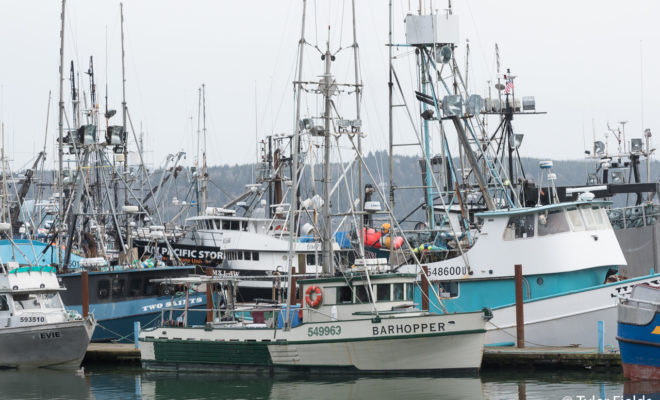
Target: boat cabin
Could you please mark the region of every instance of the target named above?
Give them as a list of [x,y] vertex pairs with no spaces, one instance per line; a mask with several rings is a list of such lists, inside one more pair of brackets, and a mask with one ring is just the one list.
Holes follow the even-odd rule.
[[60,297],[60,291],[65,290],[60,288],[56,275],[56,268],[47,266],[34,266],[18,267],[17,263],[8,262],[6,266],[1,266],[0,281],[0,329],[4,328],[21,326],[40,325],[46,323],[64,322],[66,317],[64,306]]
[[[364,318],[378,314],[399,313],[408,310],[412,312],[420,312],[414,308],[414,290],[416,274],[387,273],[380,273],[367,275],[363,272],[357,272],[338,277],[299,280],[303,322],[319,322],[335,320],[346,320]],[[371,305],[370,308],[365,309],[365,305]]]

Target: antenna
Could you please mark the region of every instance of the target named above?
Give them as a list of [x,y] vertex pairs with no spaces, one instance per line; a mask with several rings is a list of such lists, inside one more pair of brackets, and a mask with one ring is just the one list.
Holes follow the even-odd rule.
[[622,127],[622,137],[623,138],[619,139],[623,141],[623,152],[626,153],[627,151],[625,133],[625,124],[626,124],[630,121],[619,121],[619,123]]

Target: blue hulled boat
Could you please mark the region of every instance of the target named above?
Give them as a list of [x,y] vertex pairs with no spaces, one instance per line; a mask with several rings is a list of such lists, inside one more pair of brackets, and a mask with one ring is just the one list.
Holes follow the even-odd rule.
[[642,284],[634,287],[629,298],[622,298],[618,306],[618,330],[617,339],[619,343],[625,377],[634,380],[660,380],[660,313],[660,288],[646,284]]

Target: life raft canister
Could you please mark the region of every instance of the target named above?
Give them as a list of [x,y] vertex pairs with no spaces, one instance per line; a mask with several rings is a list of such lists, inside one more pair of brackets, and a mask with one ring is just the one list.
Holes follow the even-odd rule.
[[[317,285],[309,286],[305,292],[305,300],[308,306],[314,308],[318,308],[321,303],[323,298],[321,289]],[[312,292],[315,295],[312,301]]]

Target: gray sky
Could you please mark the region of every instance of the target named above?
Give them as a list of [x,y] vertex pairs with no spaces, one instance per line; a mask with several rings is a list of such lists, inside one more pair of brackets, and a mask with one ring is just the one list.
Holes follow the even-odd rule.
[[[293,124],[292,84],[301,20],[302,0],[254,1],[216,1],[128,0],[124,2],[126,45],[127,101],[135,130],[144,130],[147,156],[153,165],[160,165],[167,154],[184,149],[192,162],[197,115],[197,88],[204,82],[207,88],[208,157],[210,165],[252,162],[255,158],[255,139],[269,133],[290,132]],[[549,112],[546,116],[517,118],[515,122],[518,131],[526,134],[521,154],[528,156],[567,159],[583,158],[584,142],[591,143],[593,118],[598,137],[606,130],[606,124],[628,119],[626,137],[640,137],[644,127],[659,135],[660,55],[659,1],[593,1],[453,0],[453,6],[460,19],[461,43],[456,55],[464,66],[465,39],[470,38],[470,89],[479,94],[487,92],[487,81],[496,79],[494,44],[499,43],[502,68],[511,68],[516,75],[516,95],[535,95],[538,109]],[[0,3],[0,80],[1,90],[0,118],[6,125],[6,146],[12,154],[14,170],[24,166],[43,145],[49,89],[53,97],[50,110],[48,161],[57,160],[53,148],[57,125],[60,1],[29,0]],[[65,102],[69,99],[68,65],[72,59],[80,72],[87,71],[90,55],[94,55],[97,89],[101,110],[105,108],[105,84],[107,76],[110,108],[121,110],[121,71],[119,3],[114,1],[68,0],[65,39]],[[387,137],[387,1],[357,0],[361,74],[364,85],[363,116],[367,150],[386,149]],[[330,23],[332,48],[349,46],[352,42],[350,1],[308,0],[307,42],[324,48]],[[394,0],[394,42],[404,42],[403,19],[411,2]],[[341,62],[353,57],[349,49],[338,53],[337,81],[352,82],[354,70]],[[305,67],[308,79],[317,76],[320,63],[317,51],[307,46]],[[447,8],[447,1],[433,1],[434,9]],[[86,75],[81,75],[82,89],[89,93]],[[317,105],[306,103],[303,108],[312,114]],[[412,78],[408,70],[401,74],[408,83]],[[397,127],[403,131],[405,123],[397,120]],[[120,124],[120,112],[112,121]]]

